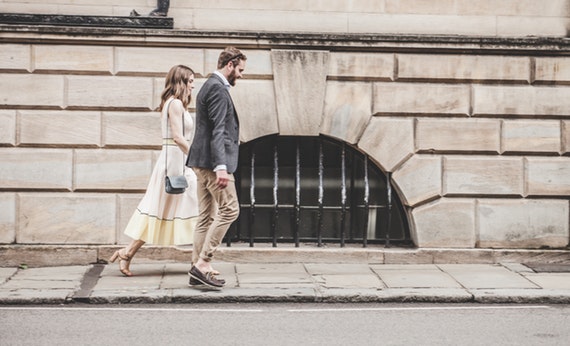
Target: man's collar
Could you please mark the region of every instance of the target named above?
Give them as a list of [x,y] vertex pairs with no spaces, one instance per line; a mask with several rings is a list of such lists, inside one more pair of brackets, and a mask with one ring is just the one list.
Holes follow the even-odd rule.
[[225,86],[229,89],[231,86],[230,84],[224,75],[217,70],[213,72],[215,74],[221,78]]

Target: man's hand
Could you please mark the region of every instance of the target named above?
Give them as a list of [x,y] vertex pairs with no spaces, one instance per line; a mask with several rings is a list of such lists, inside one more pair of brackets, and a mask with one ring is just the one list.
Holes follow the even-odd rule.
[[220,170],[216,171],[216,178],[217,176],[216,182],[217,186],[222,189],[226,188],[230,180],[230,176],[227,172],[226,170]]

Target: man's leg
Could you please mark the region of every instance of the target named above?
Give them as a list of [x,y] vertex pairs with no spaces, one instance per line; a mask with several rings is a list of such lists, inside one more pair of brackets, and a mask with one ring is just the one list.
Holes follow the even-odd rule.
[[221,189],[215,184],[215,180],[216,176],[214,172],[209,173],[214,184],[207,184],[208,190],[217,205],[217,212],[206,234],[200,255],[201,260],[198,266],[199,270],[212,270],[209,263],[212,259],[214,254],[221,243],[230,226],[237,218],[239,214],[239,204],[236,190],[235,181],[232,176],[231,180],[225,188]]
[[194,231],[193,244],[192,263],[196,264],[200,257],[208,230],[212,222],[212,215],[215,211],[214,201],[207,187],[208,183],[207,179],[208,179],[207,171],[199,168],[193,168],[194,171],[197,177],[197,191],[199,211],[199,217]]

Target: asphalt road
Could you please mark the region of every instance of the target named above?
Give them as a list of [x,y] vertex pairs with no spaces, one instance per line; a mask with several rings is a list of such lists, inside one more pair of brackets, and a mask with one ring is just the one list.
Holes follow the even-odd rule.
[[105,306],[87,305],[23,307],[11,306],[0,306],[0,345],[138,345],[344,345],[566,345],[570,339],[570,305],[493,305],[355,304],[218,304],[214,305],[111,305]]

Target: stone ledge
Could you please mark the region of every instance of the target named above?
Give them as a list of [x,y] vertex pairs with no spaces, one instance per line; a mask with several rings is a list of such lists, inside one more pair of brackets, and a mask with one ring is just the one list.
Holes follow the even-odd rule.
[[[156,29],[149,32],[149,27],[83,27],[80,33],[76,28],[66,27],[62,25],[44,25],[8,24],[0,18],[0,32],[5,42],[26,43],[37,41],[38,35],[43,35],[41,43],[60,42],[62,38],[57,36],[65,36],[65,42],[70,44],[74,41],[83,42],[111,43],[115,46],[129,46],[142,43],[148,46],[191,47],[223,47],[231,44],[244,49],[264,49],[268,48],[289,49],[305,49],[333,51],[344,51],[348,50],[378,52],[429,52],[430,54],[452,52],[460,52],[464,54],[530,54],[534,56],[547,55],[566,55],[570,50],[570,38],[556,37],[506,37],[451,35],[361,34],[297,33],[240,31],[234,32],[221,31]],[[122,17],[126,18],[147,18],[145,17]]]
[[8,13],[0,13],[0,23],[5,24],[28,25],[70,26],[93,27],[120,28],[133,28],[156,29],[173,29],[173,18],[165,17],[129,17],[107,16],[66,15],[34,14]]
[[[303,245],[299,249],[285,243],[275,249],[268,244],[257,244],[252,249],[246,244],[233,244],[232,247],[221,246],[216,256],[216,261],[247,263],[363,263],[386,264],[484,264],[513,263],[570,264],[570,248],[537,250],[525,249],[457,249],[433,248],[387,248],[379,246],[359,247],[330,247],[320,248],[310,245]],[[95,263],[105,263],[115,250],[121,248],[117,246],[23,245],[0,245],[0,267],[16,267],[24,263],[30,267],[84,265]],[[171,247],[145,246],[138,252],[135,260],[139,263],[162,261],[171,262],[190,263],[192,251],[191,247]]]

